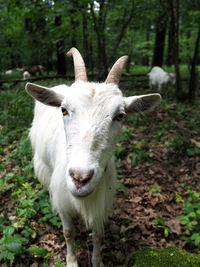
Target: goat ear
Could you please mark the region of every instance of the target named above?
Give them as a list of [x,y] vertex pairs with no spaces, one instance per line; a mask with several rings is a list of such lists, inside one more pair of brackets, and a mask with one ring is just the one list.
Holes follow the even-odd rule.
[[130,112],[143,113],[147,113],[151,111],[160,103],[161,99],[161,98],[160,94],[150,94],[146,95],[136,96],[129,97],[125,97],[125,108],[127,113]]
[[52,90],[45,87],[40,86],[32,83],[27,83],[25,87],[26,91],[34,98],[44,104],[56,107],[60,107],[62,101],[64,97],[61,95],[56,93]]

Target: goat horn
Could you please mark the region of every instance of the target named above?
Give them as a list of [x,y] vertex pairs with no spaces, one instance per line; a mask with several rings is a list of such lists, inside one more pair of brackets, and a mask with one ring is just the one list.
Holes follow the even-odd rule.
[[76,48],[72,47],[67,53],[68,56],[73,56],[74,67],[75,77],[75,81],[77,81],[79,80],[87,82],[88,81],[87,76],[85,65],[84,61],[80,53]]
[[118,84],[119,82],[122,71],[127,62],[128,58],[128,56],[123,56],[119,58],[115,63],[109,73],[105,81],[106,84],[111,83],[113,83]]

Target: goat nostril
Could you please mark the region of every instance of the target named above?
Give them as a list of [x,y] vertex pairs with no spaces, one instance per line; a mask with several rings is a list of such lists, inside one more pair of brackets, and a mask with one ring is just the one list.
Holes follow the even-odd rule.
[[73,170],[71,169],[69,169],[69,175],[73,178],[75,175]]
[[91,180],[94,174],[94,170],[93,169],[88,171],[78,170],[73,169],[69,169],[69,174],[77,188],[80,188],[81,187]]
[[89,182],[87,181],[91,180],[91,178],[92,178],[94,174],[94,170],[93,169],[83,175],[81,179],[81,182],[84,183]]
[[94,174],[94,169],[93,169],[89,171],[90,177],[92,178]]

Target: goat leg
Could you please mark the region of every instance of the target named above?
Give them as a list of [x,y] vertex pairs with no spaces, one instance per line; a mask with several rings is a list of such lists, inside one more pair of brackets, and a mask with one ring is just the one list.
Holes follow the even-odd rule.
[[93,248],[92,259],[92,263],[93,267],[104,267],[104,265],[102,261],[101,254],[101,244],[102,238],[101,234],[95,233],[93,235]]

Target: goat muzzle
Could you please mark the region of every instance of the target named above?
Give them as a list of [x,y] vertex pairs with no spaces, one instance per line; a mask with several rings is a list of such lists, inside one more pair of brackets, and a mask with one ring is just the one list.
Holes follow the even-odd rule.
[[69,174],[77,189],[79,189],[88,183],[92,178],[94,174],[94,170],[93,169],[89,170],[80,170],[72,169],[73,168],[69,169]]

